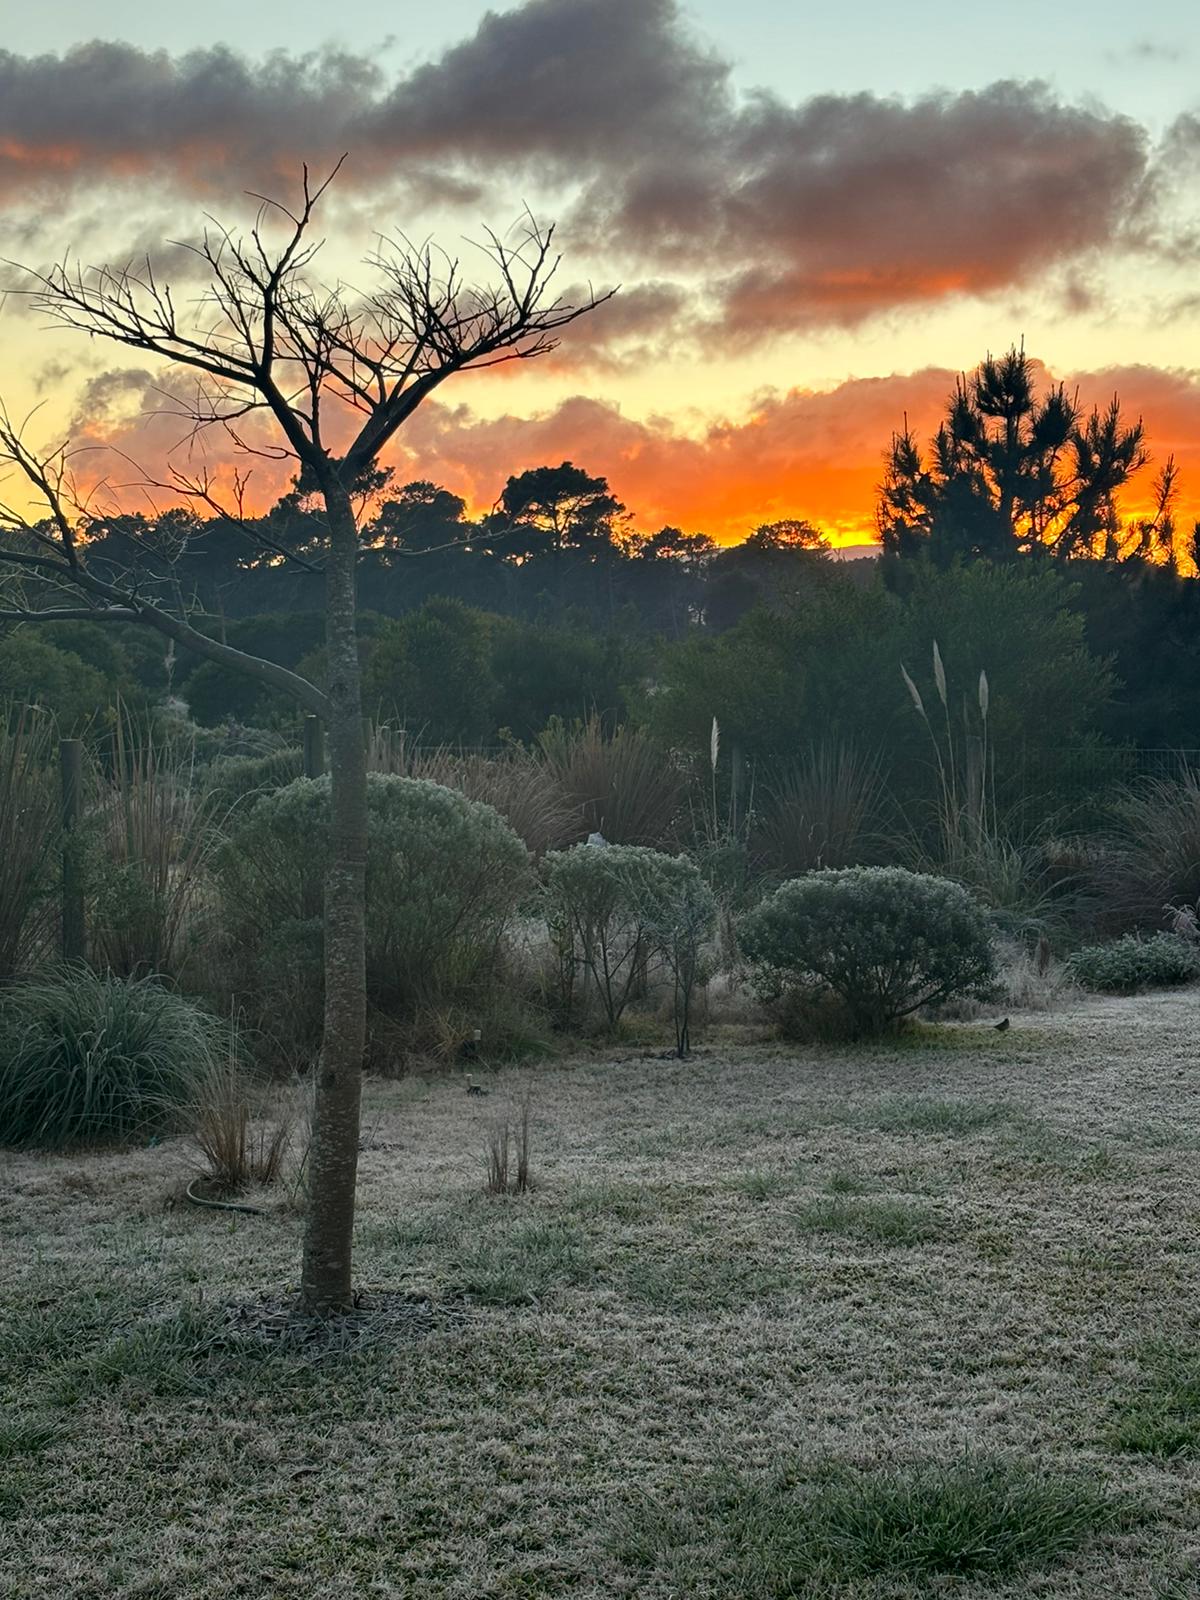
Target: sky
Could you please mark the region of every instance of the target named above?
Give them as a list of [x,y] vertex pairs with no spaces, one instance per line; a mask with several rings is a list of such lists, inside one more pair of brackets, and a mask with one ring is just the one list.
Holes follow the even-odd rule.
[[[49,1],[19,10],[6,0],[0,26],[0,255],[39,267],[65,255],[120,262],[151,249],[168,275],[185,264],[162,240],[194,235],[205,211],[236,223],[253,215],[244,190],[289,194],[299,164],[351,156],[322,216],[326,269],[354,276],[375,232],[398,230],[459,246],[488,223],[502,228],[526,206],[557,224],[564,286],[621,284],[612,303],[570,330],[551,360],[452,381],[411,420],[393,460],[399,476],[436,478],[482,509],[495,501],[509,472],[567,458],[607,478],[646,532],[667,523],[731,540],[777,517],[808,517],[845,545],[868,539],[884,449],[903,418],[928,431],[959,372],[1018,341],[1090,407],[1119,394],[1128,413],[1143,415],[1154,460],[1127,509],[1147,500],[1154,468],[1173,452],[1181,468],[1183,516],[1200,517],[1200,35],[1183,3],[973,6],[854,4],[816,8],[785,0],[532,0],[491,10],[470,0],[435,5],[208,0],[201,6]],[[10,296],[0,314],[0,393],[44,443],[71,434],[142,460],[171,447],[157,394],[161,377],[129,352],[44,329]],[[265,500],[285,486],[285,470],[258,464],[256,490]]]

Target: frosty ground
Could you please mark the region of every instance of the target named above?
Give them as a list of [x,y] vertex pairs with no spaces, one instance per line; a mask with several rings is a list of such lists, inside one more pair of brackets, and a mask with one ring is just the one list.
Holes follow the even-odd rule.
[[[467,1095],[461,1072],[369,1084],[364,1123],[357,1266],[369,1313],[340,1347],[316,1348],[262,1331],[296,1279],[301,1217],[287,1189],[253,1197],[267,1216],[201,1211],[181,1201],[192,1158],[182,1140],[116,1153],[5,1156],[0,1343],[0,1591],[7,1595],[225,1600],[224,1596],[587,1597],[959,1596],[1184,1597],[1200,1585],[1200,1357],[1196,1357],[1200,1154],[1196,990],[1128,1000],[1081,1000],[1044,1012],[922,1029],[895,1044],[794,1047],[730,1033],[682,1064],[630,1047],[481,1076],[488,1095]],[[867,1485],[906,1483],[922,1506],[942,1473],[981,1473],[1001,1505],[987,1538],[1018,1534],[1009,1564],[903,1566],[847,1523],[846,1506]],[[534,1113],[533,1192],[517,1198],[483,1192],[488,1124],[528,1091]]]

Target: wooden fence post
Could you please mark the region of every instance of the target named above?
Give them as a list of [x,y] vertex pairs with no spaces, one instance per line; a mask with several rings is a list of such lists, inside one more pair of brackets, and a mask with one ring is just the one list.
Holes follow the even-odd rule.
[[62,910],[61,921],[62,955],[65,962],[83,962],[86,956],[86,933],[83,870],[79,855],[78,826],[82,813],[82,740],[73,738],[60,740],[61,808],[63,838],[62,851]]
[[323,725],[319,717],[313,714],[306,714],[303,721],[303,775],[308,778],[318,778],[325,772],[325,745]]

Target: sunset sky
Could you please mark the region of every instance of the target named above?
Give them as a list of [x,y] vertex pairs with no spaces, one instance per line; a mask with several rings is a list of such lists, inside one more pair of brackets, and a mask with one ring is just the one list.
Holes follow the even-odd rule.
[[[323,220],[330,267],[349,276],[379,230],[458,242],[516,218],[523,204],[559,224],[563,284],[623,285],[614,302],[572,330],[551,361],[453,382],[413,420],[394,459],[402,477],[432,477],[488,507],[512,470],[567,458],[607,478],[646,532],[668,522],[730,540],[780,516],[808,517],[845,544],[869,538],[882,451],[904,414],[926,429],[959,371],[1017,341],[1091,405],[1119,392],[1129,412],[1143,414],[1156,463],[1173,451],[1182,469],[1182,518],[1200,514],[1200,39],[1184,0],[1054,7],[1017,0],[1001,8],[881,3],[812,7],[788,0],[537,0],[492,11],[472,0],[381,6],[374,0],[210,0],[194,5],[42,0],[0,20],[0,255],[42,266],[65,254],[116,262],[196,231],[203,212],[250,219],[246,188],[287,195],[301,159],[320,167],[351,153]],[[0,389],[15,415],[44,400],[32,430],[43,443],[70,432],[151,457],[172,442],[152,419],[155,375],[127,351],[40,328],[13,298],[0,319]],[[258,483],[266,499],[282,485],[261,466]],[[160,258],[167,275],[185,259],[168,248]]]

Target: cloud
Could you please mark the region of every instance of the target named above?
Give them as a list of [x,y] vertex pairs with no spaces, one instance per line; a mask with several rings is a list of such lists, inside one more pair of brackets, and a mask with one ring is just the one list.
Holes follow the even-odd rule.
[[401,81],[359,124],[369,141],[435,161],[449,154],[483,163],[536,160],[559,171],[618,167],[654,147],[665,160],[707,139],[711,115],[728,104],[730,67],[698,43],[682,25],[676,0],[532,0],[514,11],[486,14],[475,35]]
[[344,194],[406,191],[409,204],[482,205],[491,187],[525,184],[567,206],[569,248],[632,267],[662,287],[673,276],[705,290],[709,336],[739,342],[818,325],[852,325],[883,311],[998,290],[1122,239],[1145,208],[1154,164],[1145,130],[1128,118],[1060,102],[1044,84],[1004,82],[980,90],[901,101],[872,94],[824,95],[792,106],[768,94],[739,94],[729,66],[690,31],[675,0],[532,0],[510,11],[487,13],[471,36],[391,82],[373,59],[335,50],[252,61],[222,46],[175,57],[99,40],[66,53],[27,58],[0,51],[0,202],[19,210],[99,184],[151,178],[207,199],[245,185],[280,190],[294,182],[303,157],[322,170],[348,149]]
[[932,422],[952,385],[953,375],[939,368],[917,374],[850,381],[827,393],[799,390],[762,396],[745,418],[715,420],[695,434],[686,434],[668,418],[628,418],[613,404],[577,395],[533,417],[476,418],[467,408],[430,404],[415,415],[405,432],[396,466],[401,475],[432,477],[461,493],[477,508],[492,505],[509,473],[570,458],[589,471],[605,475],[645,530],[669,523],[727,539],[742,537],[761,522],[795,514],[820,522],[844,540],[860,540],[871,521],[875,486],[881,476],[883,450],[906,410],[917,426]]
[[1130,63],[1157,67],[1164,64],[1173,65],[1187,59],[1190,53],[1187,45],[1178,40],[1166,41],[1144,36],[1133,40],[1122,50],[1105,50],[1104,59],[1110,66],[1127,67]]
[[679,26],[675,0],[533,0],[513,12],[486,14],[473,36],[388,86],[375,60],[336,49],[294,56],[281,50],[255,62],[220,44],[177,57],[119,42],[91,41],[62,54],[28,58],[0,50],[0,195],[18,196],[32,184],[51,190],[90,179],[161,173],[202,192],[228,185],[230,172],[279,182],[294,179],[304,158],[320,166],[352,150],[348,181],[368,184],[393,173],[398,160],[414,163],[417,182],[443,182],[453,194],[476,195],[473,184],[459,190],[448,168],[456,163],[488,169],[515,161],[563,171],[607,166],[654,141],[666,149],[701,135],[711,99],[725,95],[729,67],[691,40]]
[[907,103],[871,95],[825,96],[795,107],[761,96],[730,112],[681,173],[670,174],[652,157],[619,185],[594,185],[586,200],[595,234],[640,242],[644,254],[690,269],[705,268],[726,330],[734,336],[832,322],[852,324],[882,310],[968,293],[987,293],[1017,283],[1030,272],[1114,241],[1137,206],[1147,174],[1147,135],[1131,120],[1060,104],[1043,85],[1002,82],[980,91],[932,95]]
[[240,172],[285,178],[296,174],[309,129],[317,159],[327,158],[338,129],[346,124],[346,108],[380,90],[378,67],[360,57],[334,52],[298,57],[277,53],[255,64],[222,45],[176,57],[127,44],[97,40],[56,55],[27,58],[0,50],[0,197],[11,201],[51,193],[100,179],[138,178],[147,173],[162,173],[187,188],[205,191],[228,184],[231,165]]

